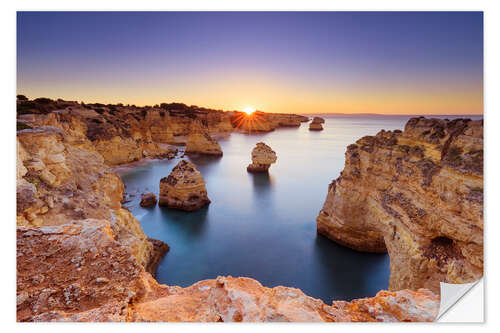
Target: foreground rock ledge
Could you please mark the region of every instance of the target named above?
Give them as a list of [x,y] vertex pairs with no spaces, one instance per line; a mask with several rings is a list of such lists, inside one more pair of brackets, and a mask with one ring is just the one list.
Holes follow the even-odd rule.
[[380,291],[375,297],[356,300],[351,302],[334,301],[330,307],[320,300],[309,297],[299,289],[283,287],[265,288],[258,281],[248,278],[219,277],[214,280],[204,280],[186,288],[158,284],[144,268],[138,264],[128,247],[115,240],[108,221],[89,219],[58,226],[49,226],[37,228],[17,227],[17,321],[176,321],[223,322],[289,321],[298,322],[347,321],[433,321],[439,308],[439,298],[430,291],[421,289],[417,291],[402,290],[397,292]]
[[480,279],[483,271],[483,120],[473,121],[469,119],[446,120],[421,118],[409,119],[404,131],[381,131],[375,136],[366,136],[347,147],[345,167],[340,176],[330,184],[324,205],[317,218],[317,231],[340,244],[360,251],[373,252],[389,252],[391,263],[390,290],[427,288],[439,294],[439,282],[456,283],[466,283]]
[[277,158],[276,153],[269,146],[262,142],[260,142],[256,144],[256,147],[252,151],[251,155],[252,159],[252,163],[247,167],[247,172],[268,172],[270,165],[276,162]]
[[210,201],[207,196],[206,185],[202,175],[191,162],[182,159],[173,169],[169,176],[161,179],[160,184],[160,192],[159,205],[186,211],[194,211],[210,203]]

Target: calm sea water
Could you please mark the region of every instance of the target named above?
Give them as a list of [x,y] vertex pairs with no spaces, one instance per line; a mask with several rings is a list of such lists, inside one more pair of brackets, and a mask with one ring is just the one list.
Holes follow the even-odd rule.
[[[363,136],[376,134],[380,130],[402,129],[410,116],[327,116],[323,132],[310,132],[306,122],[299,128],[287,128],[264,134],[250,135],[234,133],[227,139],[219,141],[225,155],[221,158],[198,157],[189,158],[203,174],[212,204],[195,212],[183,212],[160,207],[146,209],[139,206],[140,193],[129,205],[132,212],[140,221],[146,235],[166,242],[172,248],[159,265],[156,278],[161,283],[186,287],[200,280],[215,278],[219,275],[245,276],[256,279],[266,286],[271,287],[280,285],[299,288],[307,294],[330,304],[332,300],[345,300],[373,296],[380,290],[388,288],[389,272],[389,259],[387,255],[360,253],[341,246],[316,233],[316,218],[326,197],[328,184],[337,177],[344,166],[344,154],[347,146]],[[158,195],[160,178],[167,176],[181,158],[170,160],[160,160],[131,169],[119,170],[128,192],[139,193],[151,191]],[[249,174],[246,170],[253,147],[260,140],[270,145],[278,156],[277,163],[271,166],[269,174]]]

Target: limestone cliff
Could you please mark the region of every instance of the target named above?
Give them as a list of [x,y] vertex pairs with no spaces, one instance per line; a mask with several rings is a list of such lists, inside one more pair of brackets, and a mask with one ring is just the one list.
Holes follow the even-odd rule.
[[233,112],[230,117],[233,127],[248,133],[271,132],[280,127],[299,127],[302,122],[307,122],[309,119],[303,116],[293,114],[271,113],[266,113],[257,111],[249,115],[243,112]]
[[[224,133],[230,133],[233,129],[228,115],[221,111],[194,107],[183,110],[172,109],[167,105],[168,110],[160,107],[141,107],[117,105],[89,104],[79,104],[75,102],[53,101],[48,104],[35,103],[32,109],[18,108],[18,120],[25,124],[34,128],[42,126],[51,126],[59,128],[65,131],[71,136],[80,140],[88,139],[99,153],[103,156],[105,163],[109,165],[116,165],[133,162],[146,157],[155,158],[172,158],[177,151],[173,145],[185,145],[193,128],[199,129],[195,123],[204,123],[203,137],[207,136],[214,147],[219,144],[208,135]],[[210,154],[216,150],[211,149]],[[27,101],[27,104],[35,101]],[[193,138],[197,138],[195,132]]]
[[474,281],[482,276],[483,266],[483,122],[466,119],[448,120],[420,118],[410,118],[403,131],[381,131],[375,136],[364,137],[347,147],[345,167],[340,176],[329,185],[326,201],[317,218],[317,231],[341,244],[360,251],[377,252],[389,251],[391,273],[390,290],[428,288],[439,294],[439,282],[462,283]]
[[64,225],[35,228],[21,226],[17,228],[17,321],[180,321],[223,322],[289,321],[433,321],[439,309],[439,298],[427,290],[389,292],[381,291],[375,297],[356,300],[350,302],[334,301],[330,307],[319,300],[307,296],[297,289],[284,287],[266,288],[253,279],[245,278],[219,277],[215,280],[204,280],[186,288],[159,285],[134,259],[129,247],[116,240],[109,222],[104,220],[76,220]]

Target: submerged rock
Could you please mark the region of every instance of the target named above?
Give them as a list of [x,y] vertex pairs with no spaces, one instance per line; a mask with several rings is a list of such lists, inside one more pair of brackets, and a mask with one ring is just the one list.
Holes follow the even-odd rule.
[[148,193],[142,194],[141,199],[140,206],[145,207],[150,207],[156,205],[157,201],[157,199],[154,193],[150,192]]
[[218,142],[210,136],[206,127],[199,121],[193,121],[187,140],[185,153],[188,154],[196,153],[200,154],[222,156],[223,154],[222,150]]
[[168,176],[161,179],[160,184],[160,188],[159,205],[187,211],[194,211],[210,203],[210,201],[207,196],[206,185],[202,175],[193,164],[185,160],[181,160]]
[[276,153],[269,146],[262,142],[258,142],[256,146],[252,151],[252,163],[248,165],[247,170],[249,172],[267,172],[271,164],[275,163],[277,159]]

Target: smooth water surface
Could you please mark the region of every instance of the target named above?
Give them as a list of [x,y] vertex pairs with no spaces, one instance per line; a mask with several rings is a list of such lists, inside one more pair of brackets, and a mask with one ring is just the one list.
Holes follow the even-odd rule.
[[[329,305],[333,299],[350,300],[356,298],[374,296],[379,290],[388,288],[389,272],[389,259],[387,255],[360,253],[341,246],[316,233],[316,218],[326,198],[328,184],[337,177],[344,166],[346,147],[365,135],[373,135],[382,129],[402,129],[410,116],[326,116],[323,132],[308,131],[308,123],[303,123],[300,128],[286,128],[263,134],[249,135],[234,133],[227,139],[219,141],[225,155],[221,158],[203,157],[189,158],[203,174],[212,204],[195,212],[183,212],[157,206],[148,210],[139,206],[140,193],[151,191],[158,195],[160,178],[167,176],[180,159],[154,161],[149,164],[119,171],[128,192],[137,193],[137,197],[130,203],[131,212],[139,219],[146,234],[167,243],[171,249],[159,266],[156,277],[160,283],[186,287],[200,280],[215,278],[219,275],[226,275],[252,277],[270,288],[279,285],[299,288],[309,296],[320,298]],[[272,165],[268,174],[251,174],[246,171],[252,149],[260,140],[270,145],[278,156],[277,163]]]

